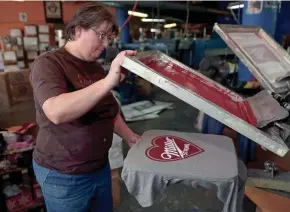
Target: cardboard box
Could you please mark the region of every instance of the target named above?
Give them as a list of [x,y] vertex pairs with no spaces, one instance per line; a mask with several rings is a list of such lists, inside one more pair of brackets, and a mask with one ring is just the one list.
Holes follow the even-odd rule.
[[23,43],[24,41],[24,46],[25,50],[32,51],[38,51],[38,46],[39,42],[38,41],[38,37],[24,37]]
[[22,33],[21,29],[10,29],[9,31],[9,35],[12,37],[17,37],[15,38],[19,37],[22,37]]
[[25,37],[26,36],[37,36],[38,32],[37,31],[37,26],[33,25],[26,25],[24,28]]
[[29,84],[30,82],[29,78],[30,72],[30,70],[28,69],[22,69],[24,70],[15,71],[11,71],[7,72],[9,80],[9,84],[12,85],[16,85],[25,83]]
[[48,34],[49,32],[49,26],[47,25],[38,25],[38,30],[39,34],[43,34],[41,33]]
[[17,60],[25,58],[24,57],[24,50],[22,49],[17,50],[15,51],[17,59]]
[[1,93],[6,92],[7,92],[8,88],[9,81],[8,80],[8,74],[5,72],[0,72],[0,91]]
[[23,39],[24,38],[20,37],[15,38],[17,39],[17,44],[18,46],[22,46],[23,44]]
[[28,52],[27,53],[27,59],[30,60],[35,60],[38,56],[38,51],[30,51]]
[[11,95],[12,97],[13,102],[17,102],[24,101],[28,100],[33,99],[33,91],[31,85],[28,83],[24,83],[20,84],[13,84],[15,85],[10,84]]
[[49,43],[49,34],[40,34],[38,36],[40,44],[41,43]]
[[11,50],[12,48],[12,44],[10,43],[5,43],[4,51],[5,50]]
[[7,73],[3,72],[0,72],[0,108],[6,108],[12,105],[12,99],[11,94],[8,83],[8,77]]
[[6,65],[4,71],[6,72],[20,70],[20,69],[17,64],[17,63],[14,65]]
[[3,58],[2,52],[0,52],[0,70],[3,71],[4,71],[5,67],[4,63]]
[[11,50],[12,49],[12,45],[10,40],[4,37],[2,37],[4,38],[0,40],[0,47],[1,51]]
[[3,109],[9,108],[12,104],[12,102],[13,102],[10,94],[9,93],[5,93],[2,91],[0,91],[0,110]]
[[49,46],[49,43],[40,43],[39,46],[39,51],[43,52],[46,51],[47,51],[46,48],[47,47]]
[[21,69],[25,69],[26,68],[26,64],[25,61],[17,61],[17,66]]
[[2,52],[2,53],[4,64],[15,64],[17,63],[17,59],[16,52],[14,51],[6,51]]

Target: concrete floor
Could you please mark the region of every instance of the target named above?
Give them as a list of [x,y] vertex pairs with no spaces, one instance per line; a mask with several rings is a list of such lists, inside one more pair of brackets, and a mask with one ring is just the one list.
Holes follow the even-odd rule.
[[[116,210],[116,212],[190,212],[221,212],[222,204],[216,197],[215,191],[207,190],[200,187],[194,189],[180,185],[169,186],[164,193],[160,195],[153,206],[148,208],[142,208],[132,196],[128,192],[124,184],[121,181],[121,202],[119,206]],[[196,132],[194,126],[198,111],[192,107],[169,94],[161,90],[157,89],[155,93],[155,99],[163,101],[172,102],[175,104],[175,109],[165,111],[160,114],[160,118],[151,120],[131,123],[129,125],[135,132],[141,134],[145,131],[152,129],[174,130],[188,132]],[[7,110],[1,110],[0,117],[0,127],[4,128],[15,125],[19,125],[27,121],[34,121],[35,119],[34,105],[32,101],[22,104],[14,105],[13,109]],[[244,212],[255,212],[255,206],[249,200],[245,198],[244,205]],[[128,153],[128,146],[124,144],[124,154]]]

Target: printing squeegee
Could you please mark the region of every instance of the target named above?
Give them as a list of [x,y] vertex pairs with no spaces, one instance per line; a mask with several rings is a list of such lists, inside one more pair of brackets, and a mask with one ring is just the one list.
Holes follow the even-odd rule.
[[[276,154],[282,157],[290,150],[283,140],[272,136],[257,127],[257,118],[253,110],[248,101],[239,95],[216,82],[212,80],[163,53],[158,51],[146,51],[138,53],[135,57],[128,56],[124,59],[121,65],[125,68],[146,80],[150,82],[187,103],[210,116],[229,127]],[[263,86],[272,91],[286,92],[283,82],[282,75],[279,75],[280,82],[269,84],[269,80],[263,75],[259,74],[257,78],[260,82],[260,76],[263,80]],[[254,69],[260,71],[261,67],[254,66],[255,62],[248,56],[242,60],[249,68],[258,67]],[[224,33],[222,37],[226,42],[230,42],[225,33],[217,24],[214,29],[221,30],[217,33]],[[229,45],[236,54],[237,49],[236,45]],[[244,53],[239,49],[239,57],[243,57]],[[271,79],[273,83],[273,77]],[[241,31],[241,26],[239,30]]]

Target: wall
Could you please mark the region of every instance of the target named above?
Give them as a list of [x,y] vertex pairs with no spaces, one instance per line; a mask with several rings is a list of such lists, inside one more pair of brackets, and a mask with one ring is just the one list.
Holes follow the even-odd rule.
[[[89,3],[87,2],[63,2],[62,6],[63,8],[63,19],[64,23],[68,23],[71,19],[72,17],[79,7],[83,5]],[[109,7],[108,8],[114,16],[115,14],[116,16],[116,9],[112,7],[107,6]]]
[[[0,35],[4,35],[8,34],[10,28],[22,28],[23,30],[25,24],[45,24],[45,15],[43,3],[42,1],[33,1],[15,2],[9,1],[11,2],[6,2],[0,1]],[[68,23],[68,22],[79,7],[89,2],[63,2],[62,6],[63,10],[63,19],[64,23]],[[19,12],[27,12],[27,22],[19,22]],[[115,8],[109,7],[110,11],[115,15]]]
[[282,39],[284,35],[289,34],[290,34],[290,12],[289,14],[290,8],[290,2],[288,1],[283,1],[282,3],[280,13],[278,10],[278,15],[277,19],[276,28],[275,40],[281,44]]
[[[284,35],[289,34],[290,34],[290,12],[289,14],[290,8],[290,1],[282,1],[282,3],[280,11],[278,11],[277,20],[276,24],[275,37],[274,37],[277,42],[281,44],[282,39]],[[218,23],[229,24],[231,24],[232,18],[230,20],[225,20],[225,16],[219,16],[217,20]],[[220,9],[225,9],[227,5],[230,2],[220,1],[219,2]]]
[[[217,20],[216,22],[220,24],[237,24],[237,22],[235,20],[232,15],[228,16],[220,15],[217,16]],[[228,1],[220,1],[218,2],[219,8],[219,9],[226,10],[229,3]],[[235,12],[238,17],[237,11],[237,9]],[[242,11],[240,11],[240,16],[242,13]]]
[[[44,11],[43,2],[2,2],[1,0],[0,5],[0,35],[4,35],[8,34],[10,28],[24,28],[24,25],[29,23],[30,24],[41,24],[45,23],[45,18]],[[19,19],[19,12],[26,12],[27,14],[27,22],[20,22]]]

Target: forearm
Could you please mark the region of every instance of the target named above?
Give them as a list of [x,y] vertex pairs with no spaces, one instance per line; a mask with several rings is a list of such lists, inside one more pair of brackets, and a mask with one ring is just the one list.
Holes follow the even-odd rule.
[[58,96],[48,99],[43,105],[43,109],[45,113],[50,120],[56,124],[60,124],[74,120],[80,117],[86,113],[90,110],[110,91],[110,87],[106,83],[104,79],[103,79],[83,89],[73,92],[62,94]]
[[120,114],[118,114],[115,120],[114,131],[114,132],[122,138],[127,142],[129,142],[131,138],[134,133],[132,131],[128,126],[123,119]]

